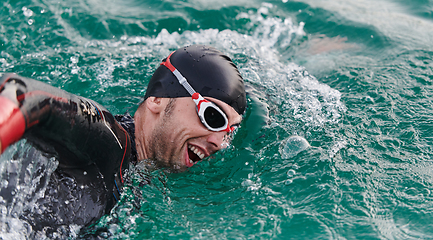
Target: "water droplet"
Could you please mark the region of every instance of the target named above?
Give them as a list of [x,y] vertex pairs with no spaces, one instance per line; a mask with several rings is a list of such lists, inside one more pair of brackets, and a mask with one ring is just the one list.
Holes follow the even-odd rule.
[[8,186],[9,182],[5,179],[4,178],[1,182],[1,188],[6,188]]
[[295,156],[301,152],[305,150],[310,146],[308,142],[305,138],[298,136],[293,136],[288,138],[283,147],[282,146],[281,154],[283,158],[291,158]]
[[78,63],[78,58],[76,57],[71,57],[70,59],[72,63]]
[[285,185],[289,185],[294,181],[292,179],[288,179],[285,181]]
[[288,177],[292,177],[296,174],[295,170],[291,169],[289,171],[288,169],[287,175]]
[[25,7],[22,7],[23,14],[27,17],[31,17],[33,15],[33,11]]
[[84,170],[83,175],[87,175],[87,172],[85,171]]
[[33,19],[29,19],[28,22],[29,25],[31,25],[35,22],[34,21]]
[[250,186],[254,185],[254,182],[248,179],[244,181],[243,181],[241,185],[244,186]]

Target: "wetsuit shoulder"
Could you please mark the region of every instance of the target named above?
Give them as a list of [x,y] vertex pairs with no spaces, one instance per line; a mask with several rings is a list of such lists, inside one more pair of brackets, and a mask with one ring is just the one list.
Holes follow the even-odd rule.
[[[75,95],[41,82],[13,74],[9,74],[0,79],[0,148],[4,150],[9,145],[21,138],[26,138],[37,148],[46,153],[56,156],[59,161],[59,167],[65,174],[79,178],[83,176],[75,172],[93,172],[96,167],[102,176],[105,196],[100,199],[105,199],[106,213],[114,206],[113,192],[117,181],[120,185],[123,181],[123,172],[128,166],[131,156],[131,138],[127,131],[119,124],[110,112],[99,104],[89,99]],[[18,122],[18,131],[9,131],[12,122]]]

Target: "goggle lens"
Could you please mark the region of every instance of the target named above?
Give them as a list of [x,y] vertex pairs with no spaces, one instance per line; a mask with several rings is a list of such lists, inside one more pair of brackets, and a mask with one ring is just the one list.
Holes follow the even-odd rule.
[[204,112],[204,118],[208,125],[213,128],[220,128],[226,125],[226,121],[222,114],[214,108],[212,107],[207,107]]

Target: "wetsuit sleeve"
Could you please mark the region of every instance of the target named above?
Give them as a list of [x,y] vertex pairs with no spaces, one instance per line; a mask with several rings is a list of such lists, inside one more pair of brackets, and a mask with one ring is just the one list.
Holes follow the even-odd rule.
[[127,133],[107,110],[95,102],[75,95],[41,82],[13,74],[9,74],[0,79],[0,148],[2,153],[10,145],[22,138],[26,138],[38,148],[47,153],[58,154],[59,166],[69,168],[80,167],[95,163],[106,178],[120,169],[120,178],[122,173],[122,165],[130,153],[130,139]]

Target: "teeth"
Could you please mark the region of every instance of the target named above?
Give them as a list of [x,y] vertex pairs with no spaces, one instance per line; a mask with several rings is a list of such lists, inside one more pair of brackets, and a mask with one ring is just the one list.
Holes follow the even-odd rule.
[[189,146],[189,149],[195,153],[200,159],[203,159],[205,155],[205,154],[199,151],[199,149],[194,146]]

